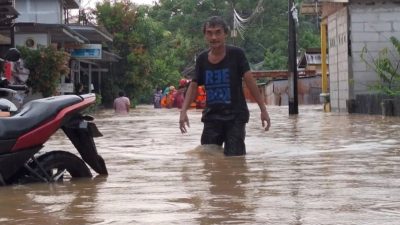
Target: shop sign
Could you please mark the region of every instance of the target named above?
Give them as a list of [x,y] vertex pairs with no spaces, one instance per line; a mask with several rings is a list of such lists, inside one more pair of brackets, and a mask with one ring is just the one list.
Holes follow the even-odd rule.
[[84,44],[72,50],[71,57],[73,57],[79,59],[101,59],[102,57],[102,45],[100,44]]

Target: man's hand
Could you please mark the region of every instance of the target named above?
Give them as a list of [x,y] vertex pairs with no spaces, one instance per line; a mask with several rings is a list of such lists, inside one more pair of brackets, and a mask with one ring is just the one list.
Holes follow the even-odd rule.
[[189,122],[188,115],[187,117],[187,112],[185,111],[181,111],[179,121],[179,127],[180,129],[182,134],[185,133],[187,133],[187,130],[185,124],[186,123],[188,127],[190,127]]
[[[262,122],[262,126],[265,127],[265,131],[268,131],[271,125],[270,118],[268,112],[266,110],[262,110],[261,113],[260,117]],[[265,122],[267,123],[265,126]]]
[[[271,125],[270,120],[270,118],[268,112],[267,112],[265,104],[258,88],[255,80],[252,75],[251,71],[247,71],[244,75],[244,80],[246,84],[246,85],[250,91],[251,95],[253,96],[260,108],[261,112],[260,119],[261,117],[262,125],[265,129],[265,131],[268,131]],[[264,123],[266,122],[267,124]]]

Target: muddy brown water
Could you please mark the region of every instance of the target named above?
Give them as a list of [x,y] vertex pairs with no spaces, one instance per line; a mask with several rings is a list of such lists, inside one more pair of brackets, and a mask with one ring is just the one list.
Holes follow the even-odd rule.
[[[119,225],[136,224],[265,224],[314,225],[318,224],[335,225],[391,225],[400,224],[400,118],[363,115],[352,115],[322,112],[322,106],[300,106],[299,115],[289,117],[287,107],[269,107],[272,123],[271,131],[265,133],[261,128],[257,106],[250,103],[251,117],[247,130],[246,142],[248,154],[244,157],[224,157],[219,146],[198,146],[202,125],[200,121],[201,110],[189,111],[190,126],[188,134],[182,135],[178,128],[178,109],[154,109],[150,106],[140,106],[130,112],[130,116],[122,117],[114,116],[111,110],[98,111],[96,121],[104,136],[96,139],[98,150],[108,164],[109,176],[52,184],[35,184],[0,187],[0,224],[31,225],[43,224],[54,225],[115,224]],[[45,149],[74,151],[61,132],[56,134],[49,142]]]

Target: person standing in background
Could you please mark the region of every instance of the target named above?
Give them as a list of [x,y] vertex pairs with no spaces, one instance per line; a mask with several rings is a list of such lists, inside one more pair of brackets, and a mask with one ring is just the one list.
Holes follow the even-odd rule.
[[161,108],[161,101],[162,97],[163,97],[161,88],[157,87],[155,94],[154,92],[153,100],[154,108]]
[[174,106],[175,96],[177,91],[175,87],[174,86],[170,86],[169,91],[169,93],[167,95],[167,108],[173,108]]
[[130,102],[129,98],[126,97],[124,92],[122,91],[119,92],[119,97],[117,97],[114,101],[114,109],[116,114],[123,115],[128,115],[130,108]]
[[179,86],[174,98],[174,107],[181,109],[183,104],[186,91],[187,85],[187,80],[185,79],[181,79],[179,82]]

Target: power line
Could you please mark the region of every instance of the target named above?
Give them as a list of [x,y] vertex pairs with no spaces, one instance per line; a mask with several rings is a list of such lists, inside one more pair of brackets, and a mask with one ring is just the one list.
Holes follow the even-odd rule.
[[236,32],[238,32],[243,40],[244,40],[244,32],[247,27],[246,23],[249,23],[257,14],[261,13],[264,9],[262,5],[263,5],[263,0],[259,0],[256,7],[248,18],[243,18],[237,13],[236,9],[233,9],[233,16],[234,20],[233,27],[234,36],[236,36]]

